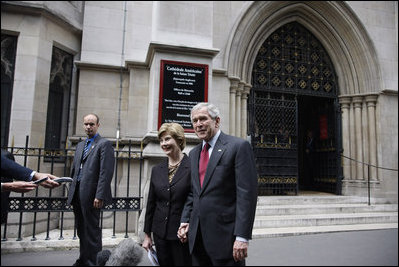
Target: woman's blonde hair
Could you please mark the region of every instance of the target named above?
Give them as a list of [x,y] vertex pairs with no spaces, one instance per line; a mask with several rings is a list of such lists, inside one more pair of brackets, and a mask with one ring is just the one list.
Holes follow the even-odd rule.
[[160,140],[161,136],[165,133],[170,134],[176,141],[182,151],[183,151],[186,145],[186,141],[183,128],[180,124],[176,123],[163,123],[159,129],[158,132],[158,140]]

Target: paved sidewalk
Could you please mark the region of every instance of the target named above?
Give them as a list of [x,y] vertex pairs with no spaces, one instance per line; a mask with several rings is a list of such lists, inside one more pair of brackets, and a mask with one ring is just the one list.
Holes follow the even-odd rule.
[[[249,255],[247,261],[247,266],[398,266],[398,228],[394,229],[365,231],[356,231],[318,234],[262,238],[250,240]],[[75,261],[78,256],[78,251],[76,248],[64,250],[59,250],[35,252],[11,253],[1,255],[1,266],[71,266]]]
[[247,261],[247,265],[252,266],[398,266],[398,228],[386,230],[358,231],[329,233],[306,235],[278,237],[257,239],[251,241],[249,251],[249,257]]

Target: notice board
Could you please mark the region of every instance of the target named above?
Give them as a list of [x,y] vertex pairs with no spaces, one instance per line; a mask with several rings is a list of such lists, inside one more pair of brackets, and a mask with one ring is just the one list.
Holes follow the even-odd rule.
[[173,61],[161,60],[160,73],[159,111],[158,122],[158,129],[164,122],[175,122],[181,124],[185,131],[186,132],[194,132],[191,122],[190,113],[192,107],[201,102],[207,102],[208,96],[208,65]]

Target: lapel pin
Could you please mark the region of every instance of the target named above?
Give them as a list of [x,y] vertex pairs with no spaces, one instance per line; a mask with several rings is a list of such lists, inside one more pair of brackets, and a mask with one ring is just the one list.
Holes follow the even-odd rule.
[[220,150],[219,148],[218,152],[222,152],[221,148]]

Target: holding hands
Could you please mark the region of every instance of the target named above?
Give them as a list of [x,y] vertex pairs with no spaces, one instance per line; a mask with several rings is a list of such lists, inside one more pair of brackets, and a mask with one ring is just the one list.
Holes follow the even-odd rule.
[[187,235],[189,228],[189,223],[181,223],[177,233],[177,235],[180,241],[183,243],[187,242]]

